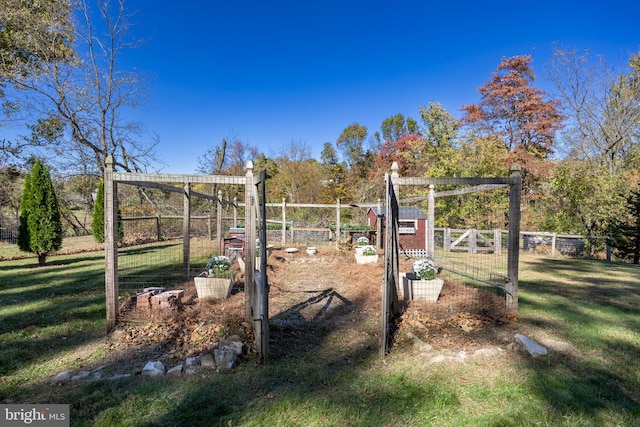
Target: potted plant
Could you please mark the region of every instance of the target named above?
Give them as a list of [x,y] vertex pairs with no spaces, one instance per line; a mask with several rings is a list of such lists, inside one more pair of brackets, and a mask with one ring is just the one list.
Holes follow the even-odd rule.
[[204,271],[194,278],[197,293],[199,298],[226,298],[230,295],[233,283],[232,277],[234,273],[230,270],[231,264],[230,259],[225,256],[212,256],[206,265]]
[[410,283],[410,291],[413,299],[422,299],[433,302],[436,302],[442,289],[444,281],[436,276],[440,272],[434,261],[429,259],[422,259],[415,262],[412,267],[412,272],[408,273],[407,277]]
[[364,249],[364,247],[368,246],[370,242],[368,238],[364,236],[360,236],[356,241],[357,245],[355,249],[356,253],[356,254],[361,255]]
[[379,257],[376,250],[374,246],[368,245],[362,247],[362,253],[360,254],[356,253],[355,255],[357,264],[377,263]]

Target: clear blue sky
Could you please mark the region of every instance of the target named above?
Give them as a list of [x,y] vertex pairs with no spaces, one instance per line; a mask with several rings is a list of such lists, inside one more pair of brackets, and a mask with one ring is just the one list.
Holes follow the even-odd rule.
[[155,76],[151,84],[153,95],[140,119],[160,137],[159,153],[166,165],[163,172],[194,173],[199,155],[225,137],[234,135],[272,157],[291,141],[307,143],[317,159],[325,141],[334,142],[346,126],[357,121],[373,134],[385,118],[399,113],[418,119],[418,109],[432,101],[440,102],[457,118],[462,105],[479,101],[478,87],[487,81],[502,57],[532,53],[539,88],[551,89],[542,78],[543,69],[550,56],[553,42],[606,55],[608,61],[622,61],[640,49],[640,3],[636,0],[506,2],[455,1],[435,2],[406,0],[386,1],[225,1],[181,2],[149,0],[126,0],[129,8],[136,11],[134,32],[150,41],[126,55],[124,65]]

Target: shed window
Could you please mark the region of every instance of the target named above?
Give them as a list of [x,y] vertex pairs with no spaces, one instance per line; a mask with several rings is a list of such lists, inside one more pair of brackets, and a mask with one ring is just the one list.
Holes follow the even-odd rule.
[[402,221],[399,221],[399,233],[402,234],[415,234],[416,232],[417,225],[415,220],[406,220]]

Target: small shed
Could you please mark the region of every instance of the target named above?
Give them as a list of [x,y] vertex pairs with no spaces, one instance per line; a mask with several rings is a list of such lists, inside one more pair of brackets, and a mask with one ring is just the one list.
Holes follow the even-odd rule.
[[244,258],[245,238],[245,228],[230,228],[229,233],[229,237],[224,238],[224,254],[230,258],[234,258],[238,253]]
[[[399,242],[403,249],[412,249],[427,250],[427,216],[418,206],[401,206],[399,209]],[[377,227],[377,220],[382,219],[381,231],[383,236],[386,224],[383,218],[385,211],[384,205],[379,212],[378,207],[369,208],[367,213],[368,221],[368,226]],[[384,245],[384,239],[380,242]]]

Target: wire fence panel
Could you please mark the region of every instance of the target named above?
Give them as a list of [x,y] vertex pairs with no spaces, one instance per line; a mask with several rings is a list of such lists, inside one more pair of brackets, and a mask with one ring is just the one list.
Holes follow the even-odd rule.
[[[401,284],[405,300],[426,299],[426,304],[422,309],[432,315],[451,315],[461,312],[477,313],[501,316],[509,310],[509,296],[517,299],[517,287],[509,286],[511,279],[509,252],[518,251],[517,247],[509,248],[509,230],[504,230],[511,220],[510,197],[511,188],[508,181],[492,183],[488,179],[446,178],[435,179],[423,178],[401,178],[399,183],[407,185],[401,188],[406,213],[416,206],[427,215],[427,229],[425,233],[425,244],[421,245],[420,239],[405,239],[405,243],[401,249]],[[438,270],[436,281],[442,280],[431,294],[424,294],[418,291],[416,286],[424,286],[412,267],[416,262],[424,259],[434,260]],[[400,218],[401,223],[410,224],[413,218]],[[421,232],[419,223],[416,219],[415,235]],[[405,233],[410,231],[411,227],[405,227]]]
[[[175,287],[189,280],[203,271],[210,256],[222,254],[218,238],[222,241],[228,234],[229,229],[237,225],[238,206],[228,203],[222,206],[222,216],[218,222],[218,202],[192,197],[190,201],[191,216],[187,222],[184,217],[184,194],[149,188],[144,189],[129,185],[118,185],[118,207],[121,217],[119,223],[120,244],[118,251],[118,271],[119,289],[121,293],[132,294],[149,287]],[[184,235],[186,222],[189,227],[188,254],[188,267],[185,266],[185,244]],[[208,194],[212,192],[211,185],[200,184],[197,190]],[[220,224],[220,237],[217,229]]]

